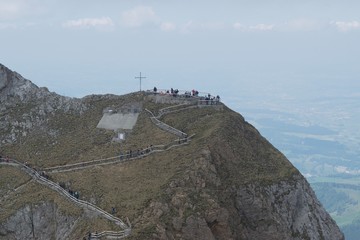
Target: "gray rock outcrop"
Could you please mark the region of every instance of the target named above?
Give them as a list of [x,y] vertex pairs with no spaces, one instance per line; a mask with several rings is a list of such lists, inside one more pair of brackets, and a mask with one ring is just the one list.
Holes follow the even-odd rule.
[[253,184],[236,190],[234,204],[239,219],[246,219],[246,222],[241,223],[242,233],[244,239],[301,239],[345,239],[334,221],[321,205],[310,186],[302,176],[298,175],[289,181],[282,181],[274,185],[260,187]]
[[[322,206],[308,183],[302,175],[298,173],[288,179],[270,184],[255,182],[243,185],[232,185],[225,189],[221,188],[222,180],[218,173],[217,167],[209,151],[204,150],[201,157],[195,160],[192,169],[180,179],[172,180],[166,191],[170,201],[165,203],[155,202],[151,204],[142,217],[137,220],[139,224],[144,224],[145,219],[150,219],[157,224],[157,233],[153,238],[166,240],[175,239],[217,239],[221,240],[240,239],[275,240],[281,239],[288,240],[301,240],[305,239],[318,240],[343,240],[344,236],[335,222]],[[218,191],[208,190],[207,185],[217,186]],[[170,219],[168,223],[161,223],[163,218]]]
[[80,99],[61,96],[55,93],[51,92],[46,88],[40,88],[38,87],[30,81],[24,78],[19,74],[10,70],[4,66],[0,64],[0,147],[5,144],[13,143],[17,141],[20,136],[25,136],[34,128],[41,125],[47,121],[48,115],[55,115],[56,111],[71,112],[82,114],[87,107]]
[[32,240],[42,240],[55,239],[60,240],[65,239],[69,239],[69,235],[76,223],[76,218],[72,216],[66,215],[59,210],[57,206],[49,202],[44,202],[34,205],[26,205],[20,209],[4,222],[0,224],[0,239],[8,240],[12,239],[17,240],[23,239]]

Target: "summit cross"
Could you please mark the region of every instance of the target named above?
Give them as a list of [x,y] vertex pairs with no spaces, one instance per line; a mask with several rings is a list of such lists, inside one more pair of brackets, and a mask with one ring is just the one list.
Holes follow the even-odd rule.
[[140,93],[141,91],[141,87],[142,79],[145,79],[147,77],[143,77],[141,74],[141,73],[140,71],[140,76],[139,77],[135,77],[135,79],[140,79]]

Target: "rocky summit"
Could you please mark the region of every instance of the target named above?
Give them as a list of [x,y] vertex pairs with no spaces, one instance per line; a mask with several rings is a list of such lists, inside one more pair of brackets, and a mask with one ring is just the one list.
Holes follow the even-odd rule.
[[39,87],[0,64],[0,239],[205,239],[345,239],[334,221],[321,205],[307,181],[291,163],[239,114],[226,107],[218,98],[208,94],[191,91],[167,92],[163,90],[137,92],[121,96],[113,95],[93,95],[78,99],[61,96]]

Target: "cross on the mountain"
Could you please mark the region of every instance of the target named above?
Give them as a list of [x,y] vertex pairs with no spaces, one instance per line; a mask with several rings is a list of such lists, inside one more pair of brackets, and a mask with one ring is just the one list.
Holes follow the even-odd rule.
[[141,80],[146,78],[147,77],[143,77],[141,74],[141,73],[140,71],[140,76],[139,77],[135,77],[135,79],[140,79],[140,92],[141,90]]

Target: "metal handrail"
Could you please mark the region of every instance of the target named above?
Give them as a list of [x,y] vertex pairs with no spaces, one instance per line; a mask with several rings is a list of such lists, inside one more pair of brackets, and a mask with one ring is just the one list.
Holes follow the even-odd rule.
[[[111,237],[122,238],[127,236],[131,234],[131,225],[128,220],[129,226],[126,225],[121,219],[116,217],[96,206],[86,201],[78,199],[73,196],[67,191],[57,184],[39,174],[37,171],[22,163],[14,159],[5,158],[8,163],[10,161],[18,165],[27,173],[38,182],[47,186],[56,191],[60,194],[66,197],[74,203],[83,207],[89,208],[103,215],[107,219],[113,222],[125,230],[117,232],[115,231],[104,231],[100,233],[92,233],[91,235],[96,238],[100,238],[106,236]],[[188,143],[195,134],[189,136],[185,133],[164,123],[157,118],[149,109],[144,109],[152,115],[150,118],[154,124],[161,128],[165,130],[173,133],[177,135],[185,136],[185,138],[179,139],[173,142],[166,145],[158,145],[153,147],[150,152],[132,158],[128,158],[129,154],[113,157],[77,163],[45,168],[45,170],[50,171],[63,168],[70,168],[72,167],[83,166],[79,168],[85,168],[87,164],[96,163],[93,165],[97,165],[110,164],[103,161],[106,161],[116,159],[119,157],[126,157],[125,160],[134,159],[151,154],[153,152],[159,152],[168,150],[174,147],[183,145]],[[166,110],[177,107],[181,105],[188,105],[186,104],[180,104],[180,105],[168,107],[160,110],[161,112],[161,116],[166,113]],[[4,160],[5,159],[1,157],[0,160]],[[175,111],[179,111],[182,109],[174,110]],[[173,111],[169,111],[168,113]]]
[[[34,179],[38,182],[45,185],[63,195],[76,204],[86,208],[97,212],[104,216],[107,219],[113,222],[124,230],[119,232],[120,235],[124,237],[130,235],[131,231],[131,228],[124,223],[121,219],[116,217],[96,206],[86,201],[78,199],[73,196],[64,189],[57,184],[49,180],[42,176],[36,171],[28,166],[14,159],[6,159],[6,161],[10,163],[11,162],[16,164],[22,168],[19,169],[21,169],[28,174]],[[4,160],[3,158],[0,160]]]
[[[151,118],[150,116],[151,121],[157,125],[158,127],[163,129],[164,130],[174,134],[181,137],[182,136],[187,136],[187,134],[173,127],[172,127],[161,121],[156,117],[154,115],[151,111],[145,108],[145,112],[146,111],[151,114]],[[170,132],[169,130],[170,128]]]

